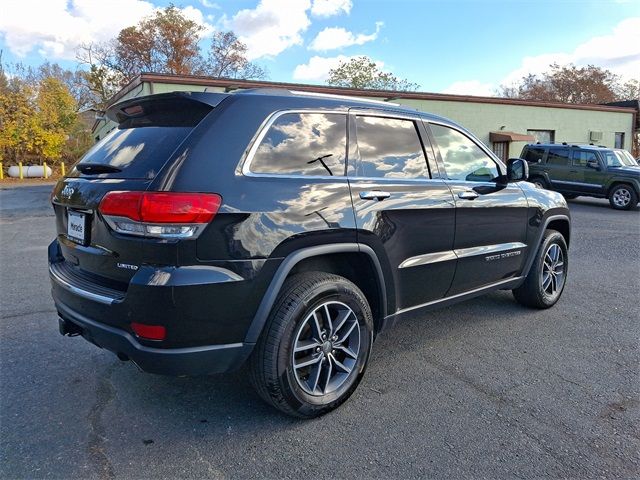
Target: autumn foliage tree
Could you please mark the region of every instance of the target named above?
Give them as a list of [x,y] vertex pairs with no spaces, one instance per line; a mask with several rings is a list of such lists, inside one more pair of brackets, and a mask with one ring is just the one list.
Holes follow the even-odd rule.
[[581,67],[572,64],[560,65],[555,63],[550,65],[549,70],[540,74],[530,74],[523,77],[513,85],[501,86],[498,93],[501,97],[568,103],[599,104],[628,98],[621,98],[632,91],[633,82],[629,83],[625,92],[625,84],[621,84],[619,77],[608,70],[592,65]]
[[38,163],[44,160],[77,159],[67,157],[69,140],[84,149],[90,144],[90,137],[80,124],[77,114],[79,104],[63,80],[51,72],[61,73],[62,69],[49,66],[36,71],[19,66],[15,69],[18,73],[9,77],[5,74],[4,69],[0,67],[0,159],[10,164],[20,161]]
[[217,32],[213,34],[209,51],[205,54],[201,53],[200,43],[203,39],[204,27],[184,15],[181,10],[172,4],[135,24],[122,30],[115,39],[105,43],[81,45],[77,53],[77,59],[83,67],[86,87],[94,96],[94,105],[100,109],[104,109],[113,95],[121,88],[142,72],[183,75],[208,75],[216,77],[239,78],[266,78],[266,71],[247,59],[247,47],[236,36],[233,32]]
[[418,89],[419,85],[405,79],[399,78],[390,73],[382,71],[372,59],[366,56],[353,57],[347,61],[342,61],[336,68],[329,70],[329,77],[327,80],[328,85],[343,87],[362,89],[372,89],[402,91],[414,91]]

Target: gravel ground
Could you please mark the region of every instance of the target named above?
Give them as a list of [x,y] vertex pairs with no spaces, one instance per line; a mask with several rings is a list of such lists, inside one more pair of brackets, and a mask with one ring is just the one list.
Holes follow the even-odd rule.
[[640,358],[638,340],[640,336],[640,213],[612,211],[604,200],[580,199],[570,202],[573,223],[569,279],[562,300],[547,311],[528,310],[517,305],[508,292],[498,292],[408,321],[378,339],[366,377],[352,398],[336,411],[314,421],[291,420],[263,404],[250,388],[244,373],[201,378],[172,378],[145,374],[81,339],[60,337],[46,271],[46,246],[53,237],[54,222],[48,202],[50,185],[0,191],[0,478],[140,478],[144,477],[277,478],[380,478],[637,478],[640,474]]

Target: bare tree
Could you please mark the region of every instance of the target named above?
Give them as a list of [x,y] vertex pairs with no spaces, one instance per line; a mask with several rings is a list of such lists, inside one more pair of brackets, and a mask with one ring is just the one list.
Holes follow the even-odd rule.
[[231,31],[214,33],[206,64],[205,63],[206,74],[216,77],[258,79],[266,78],[267,74],[263,68],[247,59],[247,46],[239,40],[235,34]]

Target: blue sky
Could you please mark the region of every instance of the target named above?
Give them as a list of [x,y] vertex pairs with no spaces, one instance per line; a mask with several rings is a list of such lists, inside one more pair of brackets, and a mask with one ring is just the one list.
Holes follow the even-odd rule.
[[[367,55],[379,63],[380,67],[419,84],[423,91],[489,95],[499,84],[511,82],[526,73],[543,71],[551,62],[584,64],[591,63],[607,68],[627,78],[640,78],[640,0],[535,1],[322,0],[175,0],[187,15],[206,26],[209,33],[217,29],[233,29],[249,47],[249,53],[254,61],[267,67],[272,81],[324,83],[328,69],[351,56]],[[120,30],[170,2],[159,0],[4,0],[0,22],[0,48],[5,62],[21,61],[34,66],[47,60],[73,67],[74,50],[80,42],[103,41],[114,36]],[[206,35],[200,44],[207,49]]]

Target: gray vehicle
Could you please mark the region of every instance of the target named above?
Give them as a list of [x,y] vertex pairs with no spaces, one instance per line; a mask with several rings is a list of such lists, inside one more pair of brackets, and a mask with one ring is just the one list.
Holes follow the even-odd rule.
[[570,200],[579,196],[589,196],[599,198],[608,198],[613,209],[628,210],[636,206],[640,197],[640,167],[627,150],[609,148],[591,145],[564,144],[529,144],[524,147],[520,157],[529,162],[530,174],[530,181],[542,188],[558,191]]

